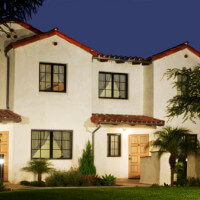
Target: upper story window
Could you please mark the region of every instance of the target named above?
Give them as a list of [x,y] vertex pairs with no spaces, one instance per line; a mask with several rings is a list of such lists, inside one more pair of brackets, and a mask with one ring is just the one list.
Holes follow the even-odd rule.
[[42,63],[40,63],[39,68],[39,89],[40,91],[51,92],[66,92],[66,65],[64,64],[43,63]]
[[128,76],[127,74],[117,73],[99,72],[99,98],[103,98],[122,99],[127,99],[128,97]]
[[107,135],[108,149],[108,157],[120,157],[121,155],[121,135],[119,134],[109,134]]
[[178,88],[177,93],[179,95],[185,95],[186,93],[186,86],[185,86],[187,79],[187,77],[180,74],[178,74],[177,77]]
[[32,130],[31,137],[31,144],[32,142],[31,149],[31,156],[34,160],[36,158],[55,159],[71,159],[72,157],[72,131],[58,131],[36,130]]

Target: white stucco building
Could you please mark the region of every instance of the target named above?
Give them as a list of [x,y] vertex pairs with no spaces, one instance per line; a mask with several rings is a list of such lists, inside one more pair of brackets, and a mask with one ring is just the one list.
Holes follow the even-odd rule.
[[[141,182],[162,184],[170,182],[168,158],[167,154],[159,161],[155,155],[144,148],[147,143],[152,140],[154,131],[165,124],[189,128],[194,134],[200,134],[200,124],[187,121],[183,124],[181,117],[166,123],[166,109],[167,101],[177,93],[176,89],[172,88],[171,82],[162,76],[168,68],[192,67],[200,62],[200,53],[185,43],[148,58],[126,57],[104,55],[72,39],[55,29],[44,33],[23,22],[14,19],[8,22],[15,32],[16,38],[8,38],[5,33],[0,32],[0,138],[0,156],[4,157],[4,179],[14,183],[24,180],[32,180],[33,176],[20,170],[30,159],[43,158],[49,158],[56,169],[67,170],[73,167],[78,167],[78,161],[88,140],[93,144],[96,168],[99,175],[112,174],[119,178],[137,178],[141,176]],[[190,166],[190,171],[194,172],[194,176],[200,176]]]

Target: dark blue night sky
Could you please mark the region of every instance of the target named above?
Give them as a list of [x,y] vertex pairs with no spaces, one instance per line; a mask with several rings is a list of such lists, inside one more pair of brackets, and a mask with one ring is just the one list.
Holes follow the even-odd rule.
[[52,29],[57,26],[59,27],[59,31],[96,50],[100,53],[127,56],[136,56],[147,57],[177,45],[186,41],[189,41],[191,46],[200,51],[200,0],[46,0],[44,4],[32,18],[28,23],[37,28],[43,31],[47,31]]

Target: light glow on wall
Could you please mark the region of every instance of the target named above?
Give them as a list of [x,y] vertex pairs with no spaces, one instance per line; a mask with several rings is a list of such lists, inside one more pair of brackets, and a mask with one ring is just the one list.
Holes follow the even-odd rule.
[[0,165],[3,165],[4,163],[4,159],[0,159]]

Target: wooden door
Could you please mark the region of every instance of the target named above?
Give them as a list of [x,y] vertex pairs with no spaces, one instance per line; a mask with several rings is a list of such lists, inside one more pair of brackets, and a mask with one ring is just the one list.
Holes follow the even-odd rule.
[[7,131],[0,131],[0,154],[3,154],[4,156],[4,181],[8,181],[8,165],[9,149],[9,132]]
[[129,135],[129,178],[140,178],[140,157],[144,156],[148,156],[149,154],[149,150],[144,148],[149,141],[149,135],[147,134],[136,134],[134,135]]

